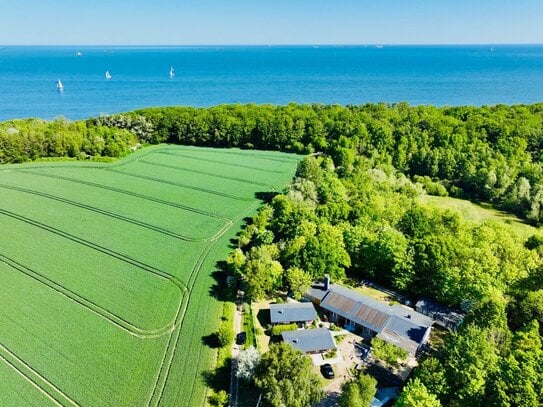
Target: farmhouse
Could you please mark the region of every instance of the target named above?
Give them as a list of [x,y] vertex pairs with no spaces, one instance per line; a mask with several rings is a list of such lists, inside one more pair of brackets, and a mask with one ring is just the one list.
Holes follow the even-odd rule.
[[315,329],[306,329],[291,331],[286,331],[281,334],[284,342],[288,343],[296,349],[308,354],[321,353],[331,350],[336,349],[336,346],[332,336],[329,330],[325,328],[319,328]]
[[447,329],[454,331],[456,331],[463,320],[464,315],[429,299],[423,298],[416,303],[415,308],[416,311],[430,317],[435,323],[435,324]]
[[330,320],[344,326],[347,329],[358,332],[363,336],[371,337],[376,336],[407,351],[414,357],[421,348],[428,340],[433,322],[432,319],[408,307],[398,304],[390,305],[359,293],[353,290],[326,282],[322,285],[313,286],[305,295],[311,300],[318,304],[329,316]]
[[304,327],[312,323],[316,319],[317,315],[314,305],[310,302],[303,303],[295,303],[273,304],[270,305],[270,319],[272,325],[296,323],[300,327]]

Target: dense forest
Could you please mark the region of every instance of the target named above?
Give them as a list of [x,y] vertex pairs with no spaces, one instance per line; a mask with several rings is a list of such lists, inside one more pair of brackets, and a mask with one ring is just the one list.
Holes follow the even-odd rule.
[[13,120],[0,123],[0,163],[18,163],[51,157],[60,158],[86,159],[94,157],[120,157],[130,152],[130,147],[134,147],[138,142],[137,134],[126,129],[98,125],[99,119],[95,123],[75,122],[69,122],[62,118],[52,121],[38,119]]
[[239,247],[228,257],[228,264],[253,298],[268,296],[286,288],[298,297],[311,281],[330,273],[334,280],[346,277],[369,278],[413,297],[427,296],[468,312],[462,327],[420,363],[399,402],[415,399],[418,393],[447,406],[527,406],[543,404],[543,353],[541,339],[543,324],[543,239],[538,234],[527,238],[516,234],[507,223],[495,221],[476,222],[465,218],[461,213],[431,205],[421,199],[426,195],[453,196],[490,204],[516,214],[537,226],[543,222],[543,104],[525,106],[443,107],[373,104],[348,107],[292,104],[287,106],[255,105],[229,105],[206,108],[179,107],[146,109],[121,115],[91,119],[81,122],[26,120],[0,123],[0,162],[19,162],[45,157],[67,156],[81,159],[96,156],[122,156],[138,143],[173,143],[220,147],[235,147],[278,150],[309,154],[297,169],[296,177],[284,192],[273,197],[239,236]]

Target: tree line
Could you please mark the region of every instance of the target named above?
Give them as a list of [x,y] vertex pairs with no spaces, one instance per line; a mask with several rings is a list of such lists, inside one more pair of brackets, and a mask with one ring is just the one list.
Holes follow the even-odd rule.
[[151,108],[118,115],[100,117],[74,123],[60,119],[50,122],[34,119],[10,121],[0,124],[0,162],[23,162],[41,157],[120,156],[129,151],[130,144],[136,141],[153,144],[163,142],[206,146],[251,148],[310,153],[318,152],[328,154],[337,166],[347,172],[356,156],[362,155],[382,164],[389,164],[412,179],[418,177],[433,185],[435,193],[488,202],[515,213],[536,224],[543,222],[543,174],[541,149],[543,145],[543,104],[507,106],[455,107],[410,106],[406,103],[392,104],[369,104],[356,106],[291,104],[284,106],[262,105],[224,105],[207,108],[177,107]]
[[491,202],[495,205],[513,212],[535,223],[543,221],[543,175],[541,149],[543,145],[543,104],[509,106],[455,107],[410,106],[404,103],[394,105],[370,104],[355,106],[290,104],[286,106],[258,105],[226,105],[207,108],[178,107],[145,109],[129,114],[133,118],[144,117],[152,123],[153,130],[146,138],[151,142],[165,142],[206,146],[252,148],[308,153],[321,152],[330,155],[338,167],[348,170],[357,155],[372,157],[381,164],[390,164],[411,178],[419,176],[438,182],[447,193],[453,196]]
[[94,157],[121,157],[131,152],[130,148],[135,146],[139,143],[138,136],[133,132],[127,129],[104,125],[100,125],[94,122],[70,122],[62,118],[51,121],[47,121],[39,119],[28,119],[7,121],[0,123],[0,163],[18,163],[50,157],[59,158],[88,159]]

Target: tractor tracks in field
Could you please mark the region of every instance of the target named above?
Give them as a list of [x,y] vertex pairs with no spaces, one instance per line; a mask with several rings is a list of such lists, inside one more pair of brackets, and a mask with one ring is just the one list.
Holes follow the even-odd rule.
[[243,164],[235,163],[229,163],[221,161],[215,160],[199,157],[195,157],[187,154],[183,154],[175,153],[167,149],[157,150],[154,153],[184,158],[194,160],[206,162],[239,168],[244,168],[256,171],[267,173],[282,174],[288,173],[291,171],[280,171],[260,168],[260,167],[251,166]]
[[[172,332],[174,327],[174,320],[163,327],[152,330],[145,329],[137,326],[120,316],[102,307],[96,303],[80,295],[66,287],[56,282],[43,274],[36,271],[5,255],[0,252],[0,261],[15,270],[35,280],[88,310],[94,313],[131,335],[143,339],[149,339],[159,337]],[[183,298],[186,296],[187,288],[183,283],[173,278],[162,277],[175,285],[180,292],[180,303],[184,302]]]
[[72,399],[56,386],[33,368],[4,345],[0,343],[0,360],[3,360],[7,365],[13,369],[42,394],[45,396],[56,405],[61,407],[68,406],[72,406],[79,407],[79,404]]
[[159,178],[137,174],[131,173],[117,169],[106,169],[106,171],[112,172],[123,175],[151,181],[183,188],[205,193],[225,198],[227,198],[239,201],[253,201],[254,198],[241,197],[236,195],[218,191],[212,189],[194,186],[175,181],[166,180]]
[[189,168],[180,166],[165,164],[156,163],[139,158],[137,161],[146,165],[159,167],[161,168],[165,168],[197,174],[203,175],[207,176],[226,180],[239,182],[257,186],[269,188],[274,188],[271,185],[242,178],[223,175],[202,171],[196,170]]
[[[263,160],[286,163],[295,163],[299,161],[296,157],[276,157],[277,152],[272,153],[273,157],[271,156],[263,150],[251,150],[251,152],[256,153],[250,158],[255,158]],[[211,154],[217,154],[233,156],[239,156],[246,157],[249,155],[240,151],[226,149],[222,149],[206,149],[204,153]],[[180,148],[186,151],[195,152],[202,152],[197,149],[202,147],[196,147],[188,146],[188,148]],[[181,150],[178,148],[173,149],[171,148],[165,147],[158,150],[161,151],[168,151]]]
[[[6,189],[42,197],[60,202],[106,216],[129,223],[175,238],[181,240],[191,242],[208,242],[214,240],[217,233],[215,235],[204,238],[194,238],[171,231],[158,226],[141,221],[119,214],[82,203],[71,200],[54,195],[30,189],[3,184],[0,184],[0,188]],[[224,228],[229,226],[232,221],[228,220],[223,227]]]
[[[226,217],[218,215],[214,213],[185,205],[157,198],[151,196],[130,191],[123,189],[100,184],[75,178],[45,173],[43,172],[28,170],[18,170],[21,172],[48,178],[61,180],[93,187],[98,189],[110,191],[125,195],[134,197],[172,207],[218,219],[230,221],[230,219]],[[126,175],[126,174],[121,172],[121,174]],[[100,169],[104,169],[101,166]]]
[[[170,336],[166,350],[158,373],[157,378],[147,405],[155,407],[159,405],[162,399],[165,387],[167,383],[170,373],[173,359],[176,353],[181,332],[184,325],[184,318],[190,302],[192,290],[196,282],[196,280],[203,264],[210,252],[218,240],[217,239],[206,246],[199,257],[192,269],[188,279],[188,288],[187,303],[180,315],[179,323],[175,330]],[[248,213],[254,209],[259,205],[258,200],[245,209],[233,220],[233,224],[241,220]],[[194,384],[191,390],[191,399],[193,394]],[[202,347],[200,345],[199,352],[199,356],[202,351]],[[222,232],[222,236],[228,229]]]
[[[177,239],[206,243],[192,267],[186,283],[161,270],[118,252],[32,219],[4,209],[0,209],[0,215],[7,216],[70,240],[154,274],[171,282],[181,291],[181,297],[174,317],[169,324],[164,327],[142,333],[139,327],[124,325],[129,322],[42,275],[0,253],[0,261],[36,280],[102,317],[133,336],[145,340],[167,335],[167,342],[154,385],[150,390],[147,406],[158,406],[163,403],[163,399],[183,332],[186,327],[185,317],[192,298],[192,293],[203,265],[221,237],[249,212],[261,203],[253,198],[247,198],[206,188],[202,188],[164,179],[129,173],[122,167],[129,163],[125,162],[110,166],[86,166],[123,175],[184,188],[239,201],[252,202],[234,220],[203,210],[110,186],[105,186],[89,181],[47,173],[25,168],[17,171],[77,183],[166,205],[227,221],[223,227],[213,236],[204,240],[198,240],[185,235],[186,239]],[[32,371],[31,367],[21,360],[16,363],[5,358],[4,348],[0,343],[0,357],[56,404],[63,406],[72,405],[79,406],[74,401],[36,372],[35,375],[25,371],[25,365]],[[1,184],[0,188],[6,188],[51,199],[109,216],[144,227],[151,226],[152,230],[162,233],[162,228],[121,215],[75,201],[42,192]],[[269,173],[284,173],[289,172],[271,170],[240,164],[227,163],[205,158],[173,153],[164,148],[152,150],[140,158],[153,153],[171,155]],[[131,162],[136,160],[145,164],[162,166],[168,168],[221,178],[270,188],[268,184],[174,166],[156,164],[136,157]],[[190,392],[189,401],[194,395],[200,370],[196,367]],[[258,158],[287,163],[291,162],[269,158]],[[203,353],[204,349],[202,345],[198,349],[198,358]]]

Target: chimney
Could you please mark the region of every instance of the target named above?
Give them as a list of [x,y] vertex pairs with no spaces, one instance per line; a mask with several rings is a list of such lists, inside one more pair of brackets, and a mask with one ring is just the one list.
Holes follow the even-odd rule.
[[324,281],[324,290],[327,291],[329,290],[330,286],[330,279],[329,275],[326,275],[324,278],[323,283]]

